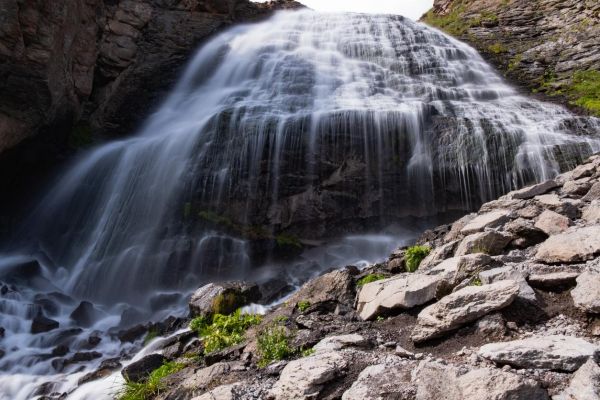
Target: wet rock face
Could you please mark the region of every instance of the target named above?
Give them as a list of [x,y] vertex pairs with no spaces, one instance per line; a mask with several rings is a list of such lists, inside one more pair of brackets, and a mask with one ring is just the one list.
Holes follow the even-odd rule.
[[446,31],[467,41],[483,53],[509,77],[532,89],[558,89],[570,86],[574,73],[591,69],[599,70],[600,66],[600,5],[597,1],[565,0],[508,0],[435,0],[433,10],[424,16],[423,21],[443,28],[444,24],[439,18],[456,17],[461,21],[460,27],[446,27]]

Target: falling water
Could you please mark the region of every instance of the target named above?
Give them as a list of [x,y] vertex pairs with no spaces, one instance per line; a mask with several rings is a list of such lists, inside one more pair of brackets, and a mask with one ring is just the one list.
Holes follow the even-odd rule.
[[[93,331],[104,332],[121,323],[119,315],[130,307],[158,318],[185,310],[185,294],[209,279],[246,278],[261,252],[270,274],[275,267],[268,255],[280,232],[306,239],[320,240],[391,221],[404,225],[404,239],[418,233],[424,218],[450,211],[466,211],[513,188],[552,177],[600,148],[600,123],[597,119],[576,117],[561,107],[522,97],[493,71],[473,49],[434,30],[400,17],[351,14],[320,14],[306,11],[280,13],[264,23],[236,27],[204,44],[169,97],[136,136],[100,146],[84,154],[42,200],[0,257],[0,279],[5,280],[0,301],[0,325],[7,330],[0,346],[6,354],[0,361],[0,399],[30,398],[35,387],[46,381],[61,381],[57,391],[75,387],[73,372],[79,365],[57,367],[49,353],[66,335],[73,351],[84,348]],[[303,279],[316,269],[377,257],[371,252],[348,255],[350,237],[332,246],[306,252],[287,272],[289,279]],[[80,300],[93,301],[100,310],[92,326],[78,327],[67,317]],[[41,335],[29,335],[32,317],[40,312],[60,322],[60,329]],[[106,336],[99,348],[103,356],[87,365],[88,372],[105,359],[127,351],[115,338]],[[30,265],[31,275],[18,278],[14,265]],[[397,229],[378,256],[400,241]],[[359,243],[381,244],[380,238],[367,237]],[[173,299],[156,307],[156,297]],[[271,243],[259,252],[256,242]]]

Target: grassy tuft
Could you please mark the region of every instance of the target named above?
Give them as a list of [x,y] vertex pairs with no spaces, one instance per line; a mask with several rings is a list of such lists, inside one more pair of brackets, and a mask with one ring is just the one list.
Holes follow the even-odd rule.
[[262,368],[270,364],[271,362],[286,359],[294,355],[297,351],[290,345],[291,335],[287,332],[286,327],[274,325],[266,328],[259,333],[257,339],[257,348],[259,357],[258,366]]
[[490,53],[497,54],[507,53],[509,50],[504,44],[497,42],[488,46],[488,48],[487,48]]
[[568,91],[575,104],[586,109],[600,118],[600,71],[596,70],[588,70],[586,71],[579,71],[574,74],[572,84]]
[[418,268],[423,259],[431,252],[431,248],[427,246],[420,246],[416,245],[418,246],[413,246],[408,248],[405,253],[406,268],[408,272],[415,272]]
[[297,306],[300,312],[305,312],[311,305],[310,301],[302,300],[297,303]]
[[117,396],[118,400],[146,400],[156,395],[165,388],[165,384],[162,381],[162,379],[179,371],[186,366],[182,364],[173,362],[167,362],[151,373],[146,381],[137,383],[138,382],[127,381],[122,392]]
[[424,22],[432,26],[437,27],[451,35],[456,36],[461,36],[465,34],[470,26],[470,22],[465,20],[463,16],[465,9],[463,3],[453,6],[448,15],[438,15],[432,10],[426,13],[423,19]]
[[209,353],[227,348],[238,344],[244,341],[246,330],[252,326],[257,325],[261,322],[262,317],[260,315],[244,314],[239,309],[230,315],[215,314],[212,318],[198,317],[192,320],[189,328],[196,332],[203,338],[205,353]]
[[379,274],[370,274],[366,276],[357,281],[357,287],[361,287],[369,283],[385,279],[385,275]]

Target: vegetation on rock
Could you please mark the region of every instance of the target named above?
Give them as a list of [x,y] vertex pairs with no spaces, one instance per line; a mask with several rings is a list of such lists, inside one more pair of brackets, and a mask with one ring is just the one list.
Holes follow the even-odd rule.
[[194,318],[190,324],[190,329],[196,332],[203,338],[205,353],[209,353],[221,350],[226,348],[243,342],[247,329],[260,323],[262,318],[260,315],[248,314],[243,314],[240,309],[230,315],[216,314],[211,318],[201,317]]
[[304,300],[297,302],[298,311],[303,312],[307,310],[311,305],[312,304],[308,301]]
[[361,287],[369,283],[385,279],[385,275],[381,274],[370,274],[362,278],[357,281],[357,287]]
[[427,246],[421,246],[417,245],[408,248],[405,253],[406,266],[407,272],[415,272],[418,268],[423,259],[431,252],[431,248]]
[[163,379],[164,378],[177,372],[184,368],[184,364],[173,362],[167,362],[151,373],[146,381],[140,382],[127,381],[122,392],[118,394],[118,400],[146,400],[159,393],[165,386]]
[[259,357],[258,366],[262,368],[270,364],[271,362],[286,359],[296,354],[296,350],[290,345],[291,336],[292,336],[284,326],[276,325],[271,325],[259,332],[257,340],[258,353]]

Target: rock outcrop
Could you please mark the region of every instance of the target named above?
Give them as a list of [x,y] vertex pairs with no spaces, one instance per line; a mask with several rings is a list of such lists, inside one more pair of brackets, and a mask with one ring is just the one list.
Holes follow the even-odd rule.
[[583,107],[589,112],[600,115],[597,94],[589,93],[579,86],[583,82],[600,82],[600,3],[590,0],[435,0],[433,9],[423,16],[423,21],[470,43],[494,63],[510,78],[535,91],[542,91],[553,96],[567,97],[574,105]]

